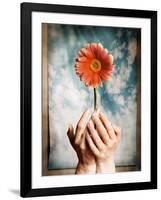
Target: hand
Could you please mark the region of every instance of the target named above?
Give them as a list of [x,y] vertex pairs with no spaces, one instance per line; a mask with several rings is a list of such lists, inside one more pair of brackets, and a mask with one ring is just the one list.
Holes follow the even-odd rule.
[[95,112],[92,117],[92,118],[88,123],[88,130],[86,134],[86,139],[90,148],[94,155],[96,160],[96,172],[98,173],[115,172],[114,154],[121,139],[121,129],[115,125],[111,125],[111,124],[104,114],[101,112]]
[[87,132],[86,125],[88,119],[89,119],[90,112],[89,108],[86,112],[84,112],[78,123],[74,135],[74,130],[72,125],[71,124],[69,125],[67,134],[72,145],[77,154],[79,162],[78,163],[76,170],[76,174],[95,173],[96,169],[95,158],[87,144],[85,138]]

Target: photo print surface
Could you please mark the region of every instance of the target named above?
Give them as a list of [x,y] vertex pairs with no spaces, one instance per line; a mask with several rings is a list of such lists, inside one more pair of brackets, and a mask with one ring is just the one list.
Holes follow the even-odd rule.
[[48,99],[48,134],[48,149],[47,166],[48,170],[56,170],[75,169],[78,161],[77,156],[71,145],[67,136],[67,132],[68,124],[71,123],[75,129],[79,119],[84,111],[89,108],[93,109],[94,102],[93,95],[93,89],[85,85],[76,74],[75,67],[76,58],[80,49],[84,47],[86,44],[95,43],[103,45],[113,57],[114,69],[110,79],[106,82],[103,82],[101,86],[97,88],[97,105],[105,114],[112,124],[116,124],[122,128],[122,139],[115,154],[115,161],[116,167],[123,167],[135,166],[134,170],[140,170],[140,150],[141,130],[140,125],[141,113],[140,104],[141,88],[140,84],[141,58],[141,30],[133,28],[91,26],[77,25],[53,24],[46,24],[47,37],[46,38],[45,43],[47,50],[46,59],[47,65],[47,79],[48,85],[47,89]]

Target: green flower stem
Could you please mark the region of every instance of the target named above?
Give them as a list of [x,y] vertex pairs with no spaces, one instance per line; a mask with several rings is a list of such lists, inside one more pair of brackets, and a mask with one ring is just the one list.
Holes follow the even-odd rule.
[[94,88],[94,110],[96,110],[97,104],[97,97],[96,88]]

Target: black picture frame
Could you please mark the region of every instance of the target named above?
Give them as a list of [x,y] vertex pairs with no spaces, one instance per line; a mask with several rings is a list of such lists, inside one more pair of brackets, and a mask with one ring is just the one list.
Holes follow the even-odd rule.
[[[156,11],[134,10],[124,9],[104,8],[92,7],[57,5],[48,4],[26,3],[22,3],[21,6],[21,129],[21,141],[20,139],[21,147],[21,168],[20,193],[22,197],[28,197],[54,195],[78,194],[89,193],[111,192],[116,191],[143,190],[144,189],[157,189],[157,13]],[[32,42],[31,30],[32,24],[32,11],[43,12],[68,13],[81,14],[107,16],[117,16],[126,17],[145,18],[150,19],[151,23],[151,73],[151,95],[151,164],[150,162],[151,170],[151,180],[148,182],[131,183],[113,184],[103,185],[81,186],[68,187],[46,188],[42,188],[32,189],[32,162],[31,158],[32,152],[32,107],[32,67],[31,63],[32,59],[32,54],[31,50]]]

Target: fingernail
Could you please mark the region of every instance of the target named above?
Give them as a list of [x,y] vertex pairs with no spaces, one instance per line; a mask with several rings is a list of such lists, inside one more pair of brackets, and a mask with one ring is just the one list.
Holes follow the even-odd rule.
[[92,109],[90,108],[89,107],[88,112],[89,120],[92,114]]
[[91,109],[89,107],[86,111],[87,113],[91,113]]
[[72,124],[68,123],[68,127],[72,126],[70,125]]
[[68,132],[70,128],[70,124],[68,122],[67,126],[67,130]]
[[89,128],[91,125],[91,119],[90,119],[87,125]]
[[93,113],[92,117],[93,119],[97,116],[96,113]]

